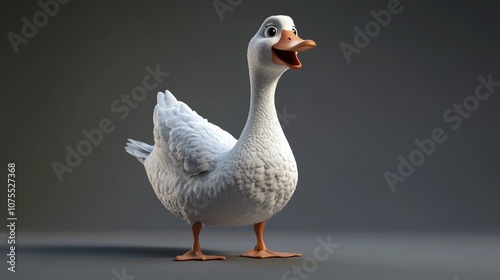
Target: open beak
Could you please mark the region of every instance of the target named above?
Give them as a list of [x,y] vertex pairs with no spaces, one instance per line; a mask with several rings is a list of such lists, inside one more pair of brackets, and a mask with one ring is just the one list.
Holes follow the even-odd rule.
[[280,39],[276,44],[272,46],[272,61],[277,64],[287,65],[289,67],[293,69],[299,69],[303,66],[298,58],[297,53],[311,49],[316,47],[316,43],[311,40],[304,40],[293,33],[295,32],[288,30],[283,30]]

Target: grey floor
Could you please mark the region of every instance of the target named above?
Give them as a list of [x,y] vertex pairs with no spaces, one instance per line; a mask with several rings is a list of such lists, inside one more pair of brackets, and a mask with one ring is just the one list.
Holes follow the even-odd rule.
[[[177,279],[371,279],[463,280],[500,279],[500,236],[491,234],[423,233],[419,234],[399,233],[355,233],[265,232],[267,246],[274,250],[301,252],[303,256],[299,258],[262,260],[238,257],[239,254],[251,248],[255,244],[251,227],[240,229],[223,231],[217,228],[204,228],[201,235],[202,249],[207,253],[227,255],[226,261],[186,262],[175,262],[172,258],[189,248],[191,240],[190,231],[122,233],[118,232],[102,234],[24,234],[18,236],[17,263],[17,273],[7,272],[4,264],[0,279],[88,279],[119,280]],[[328,249],[321,248],[319,239],[328,244],[328,235],[330,244]],[[4,241],[0,248],[5,259],[6,245]]]

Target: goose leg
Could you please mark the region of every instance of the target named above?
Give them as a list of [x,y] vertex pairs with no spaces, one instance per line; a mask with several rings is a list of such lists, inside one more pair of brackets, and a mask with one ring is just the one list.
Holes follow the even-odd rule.
[[177,261],[200,260],[198,261],[213,260],[224,260],[227,258],[224,256],[210,255],[206,255],[202,253],[199,242],[199,235],[201,231],[202,225],[200,222],[197,222],[192,225],[193,239],[193,244],[192,249],[185,253],[185,254],[177,256],[175,259]]
[[263,239],[263,234],[265,225],[265,221],[254,224],[254,229],[257,239],[257,245],[251,250],[239,256],[253,258],[280,258],[299,257],[303,255],[299,253],[278,252],[275,252],[267,249]]

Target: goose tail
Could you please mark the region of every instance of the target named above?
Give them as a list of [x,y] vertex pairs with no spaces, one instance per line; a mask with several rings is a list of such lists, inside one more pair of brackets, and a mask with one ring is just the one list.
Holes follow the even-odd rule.
[[129,139],[125,147],[126,152],[133,156],[134,156],[143,164],[145,160],[153,150],[153,146],[150,145],[137,140]]

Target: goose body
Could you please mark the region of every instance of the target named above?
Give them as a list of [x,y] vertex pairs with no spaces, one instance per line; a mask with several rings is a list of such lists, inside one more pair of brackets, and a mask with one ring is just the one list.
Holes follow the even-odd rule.
[[289,68],[299,69],[301,65],[296,53],[316,46],[313,41],[299,39],[291,17],[284,16],[273,16],[266,19],[257,33],[250,41],[247,54],[250,75],[251,95],[249,114],[246,124],[238,140],[227,132],[200,116],[187,105],[177,99],[168,91],[158,93],[153,116],[155,142],[153,146],[130,139],[125,150],[139,159],[144,165],[150,182],[158,198],[169,211],[193,225],[200,224],[226,226],[243,226],[261,223],[276,214],[288,203],[296,188],[298,177],[297,167],[292,151],[279,122],[274,102],[275,91],[279,78]]

